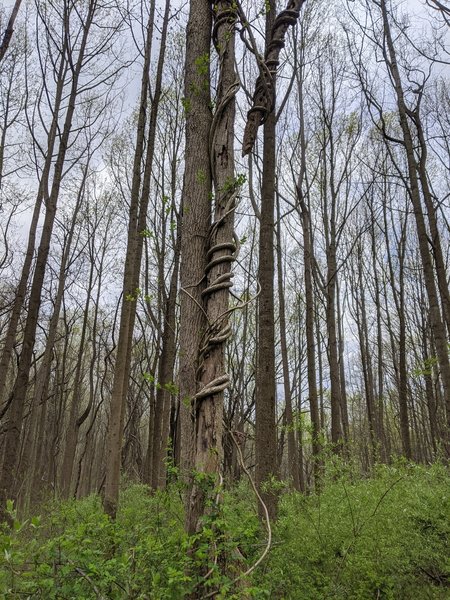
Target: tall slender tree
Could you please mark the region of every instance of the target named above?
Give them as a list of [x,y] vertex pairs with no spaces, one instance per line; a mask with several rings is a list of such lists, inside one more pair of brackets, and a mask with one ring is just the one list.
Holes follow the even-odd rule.
[[[128,393],[133,335],[138,297],[144,237],[145,237],[153,160],[155,148],[157,118],[162,89],[162,81],[165,56],[170,7],[170,0],[166,0],[162,26],[156,77],[151,103],[150,116],[148,124],[148,133],[146,119],[148,98],[150,89],[150,68],[155,22],[155,1],[151,2],[145,34],[145,47],[134,162],[128,228],[128,234],[123,283],[122,301],[115,374],[111,400],[110,418],[106,444],[107,457],[105,478],[104,509],[110,517],[115,518],[118,504],[121,459],[126,401]],[[144,162],[144,172],[141,176],[142,164]]]

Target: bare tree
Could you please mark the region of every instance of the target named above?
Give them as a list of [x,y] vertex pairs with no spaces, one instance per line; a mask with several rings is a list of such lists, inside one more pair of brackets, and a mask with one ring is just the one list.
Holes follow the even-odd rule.
[[[64,167],[73,127],[77,98],[85,91],[95,87],[96,77],[86,85],[81,78],[83,68],[88,62],[89,53],[94,52],[97,59],[110,48],[116,29],[107,27],[102,33],[102,41],[98,40],[103,51],[100,55],[95,45],[91,48],[88,44],[92,26],[101,10],[98,6],[96,0],[91,0],[82,11],[75,11],[70,3],[65,3],[61,46],[62,50],[59,54],[63,57],[59,64],[55,63],[56,72],[70,73],[70,82],[64,116],[55,163],[46,164],[45,175],[41,181],[34,213],[31,238],[35,236],[41,201],[45,200],[45,216],[33,276],[28,306],[28,310],[16,377],[10,399],[3,468],[0,483],[0,493],[2,505],[8,496],[13,497],[14,470],[17,464],[23,415],[33,356],[42,292],[61,185],[64,174]],[[47,28],[49,45],[56,43],[52,30],[56,25],[47,19],[54,18],[44,12],[39,14]],[[10,331],[7,340],[10,346],[4,350],[5,358],[1,365],[7,370],[9,362],[10,349],[15,337],[15,331]],[[27,258],[29,265],[25,271],[30,269],[35,240],[29,240]],[[23,271],[21,283],[24,295],[28,273]],[[64,88],[68,81],[64,78],[58,80],[57,86]],[[53,122],[52,134],[58,130],[58,117]],[[50,191],[47,187],[51,166],[53,166]],[[23,296],[18,299],[19,307],[23,302]],[[105,80],[105,74],[100,79],[101,85]]]
[[13,8],[5,30],[3,36],[0,46],[0,62],[2,61],[8,49],[14,30],[14,26],[20,7],[22,0],[16,0]]

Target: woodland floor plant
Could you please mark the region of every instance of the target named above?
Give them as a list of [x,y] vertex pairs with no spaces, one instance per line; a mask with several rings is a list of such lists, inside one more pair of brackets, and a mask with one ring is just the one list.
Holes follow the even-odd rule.
[[[177,600],[202,589],[220,590],[214,597],[226,599],[260,598],[303,600],[335,599],[365,600],[372,598],[399,600],[445,599],[449,597],[450,585],[449,535],[450,531],[450,478],[447,468],[440,464],[427,467],[404,463],[377,467],[371,478],[364,478],[334,460],[326,463],[322,492],[309,495],[288,491],[281,497],[278,521],[274,524],[272,548],[266,560],[242,582],[238,575],[254,563],[265,547],[266,533],[260,523],[254,498],[248,485],[241,483],[224,492],[224,500],[219,512],[211,511],[206,518],[199,538],[185,534],[182,491],[178,485],[151,495],[145,485],[123,484],[117,520],[111,521],[104,512],[99,496],[91,496],[81,500],[51,501],[40,507],[40,516],[19,519],[11,503],[7,506],[15,526],[10,530],[4,525],[0,534],[0,597],[7,599],[23,598],[62,599],[128,599]],[[192,573],[206,573],[208,582],[197,580]],[[227,565],[212,559],[213,555],[227,557]]]

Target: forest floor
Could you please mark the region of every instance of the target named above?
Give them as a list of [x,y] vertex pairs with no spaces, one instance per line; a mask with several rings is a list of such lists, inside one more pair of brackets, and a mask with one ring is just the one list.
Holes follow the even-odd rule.
[[83,599],[126,599],[179,600],[205,584],[195,573],[207,572],[207,586],[221,591],[214,597],[225,599],[259,598],[303,600],[332,599],[366,600],[373,599],[411,600],[450,599],[450,474],[444,466],[437,464],[428,467],[400,464],[376,467],[370,477],[357,476],[349,469],[327,468],[321,493],[307,495],[286,491],[282,492],[278,521],[273,525],[271,550],[265,560],[244,580],[238,576],[258,560],[267,544],[267,532],[257,517],[256,503],[250,487],[242,482],[224,493],[221,512],[213,511],[205,521],[203,533],[194,539],[187,537],[183,530],[182,490],[175,484],[166,491],[150,495],[145,485],[123,484],[120,509],[115,523],[104,514],[99,496],[64,502],[53,500],[40,507],[40,515],[21,520],[16,517],[13,529],[0,529],[0,598]]

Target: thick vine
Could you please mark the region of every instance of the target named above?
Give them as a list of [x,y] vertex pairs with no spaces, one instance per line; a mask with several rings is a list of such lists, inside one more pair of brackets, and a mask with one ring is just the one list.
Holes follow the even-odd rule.
[[305,0],[289,0],[287,7],[277,15],[273,28],[270,41],[262,65],[259,60],[260,68],[260,73],[257,79],[253,96],[252,106],[248,112],[246,125],[244,134],[242,151],[243,157],[252,151],[256,138],[259,126],[263,124],[274,108],[275,104],[275,99],[274,76],[276,73],[279,62],[280,53],[285,44],[285,37],[289,26],[294,26],[299,18],[300,10]]

